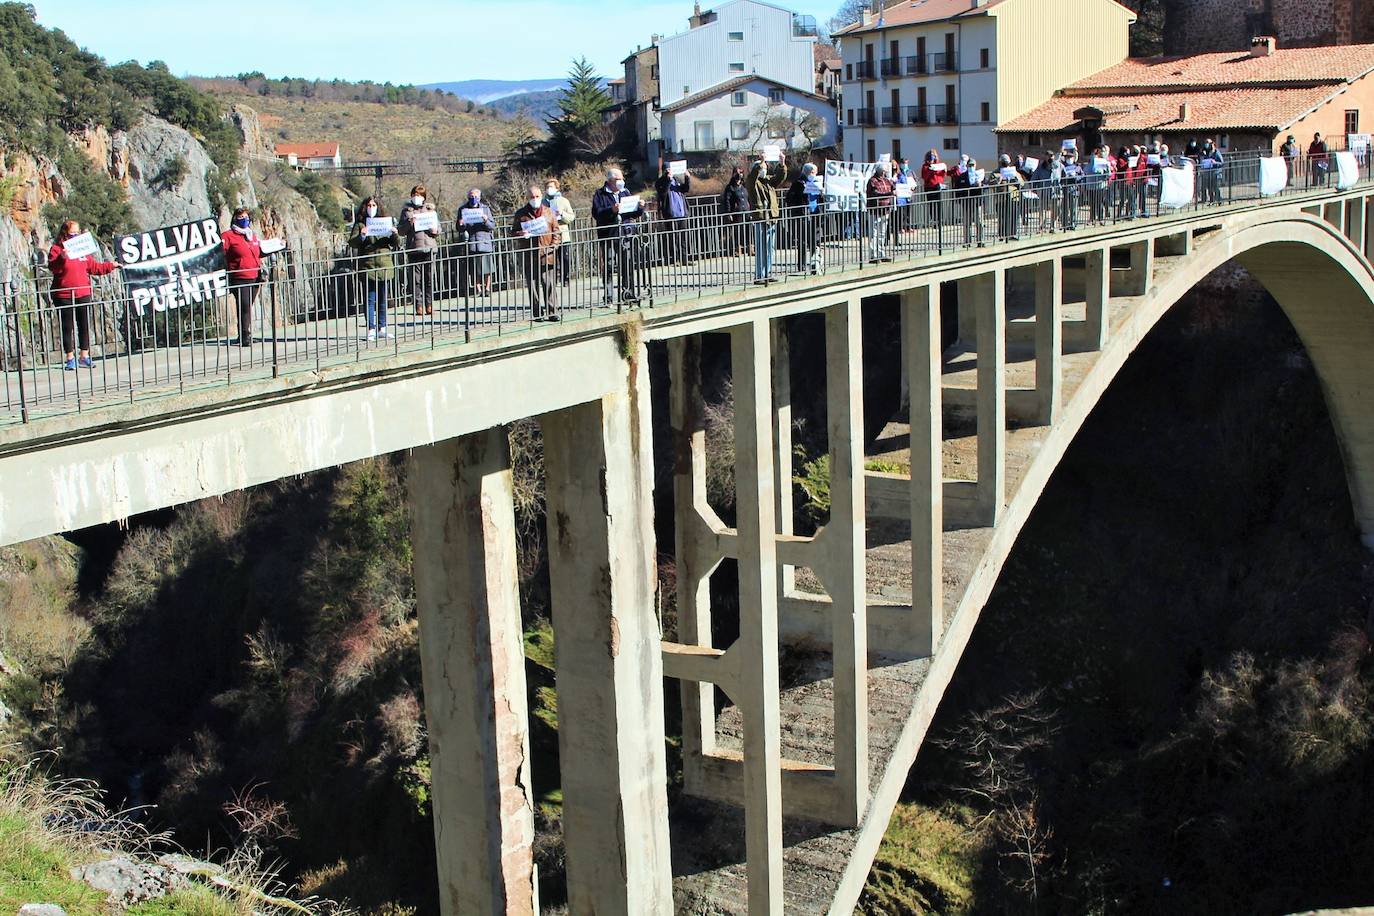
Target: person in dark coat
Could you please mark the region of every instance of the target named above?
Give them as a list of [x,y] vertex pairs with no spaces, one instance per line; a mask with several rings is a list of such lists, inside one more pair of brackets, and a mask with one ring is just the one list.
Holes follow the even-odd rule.
[[655,183],[658,224],[656,228],[663,240],[661,253],[665,263],[690,262],[693,258],[693,252],[690,244],[687,197],[691,187],[690,174],[674,175],[669,173],[670,163],[664,162],[661,174]]
[[463,247],[463,265],[462,278],[465,294],[469,296],[490,296],[494,266],[494,235],[496,227],[490,206],[482,200],[480,188],[472,188],[456,216],[456,221]]
[[736,165],[720,197],[720,210],[724,217],[724,254],[729,255],[742,255],[746,253],[748,243],[745,226],[750,208],[747,188],[745,184],[745,169]]
[[557,264],[556,252],[561,241],[556,212],[544,203],[542,190],[537,186],[531,186],[527,201],[512,216],[511,233],[516,237],[523,274],[530,299],[533,321],[559,321],[559,287],[556,270]]
[[[52,275],[51,300],[59,315],[64,355],[64,369],[91,368],[93,364],[90,355],[92,318],[90,305],[93,295],[91,277],[106,275],[118,269],[118,265],[110,261],[101,261],[94,254],[74,258],[67,255],[64,243],[82,234],[79,223],[68,219],[60,228],[57,241],[51,246],[48,255],[48,267]],[[80,347],[79,362],[75,349],[77,343]]]
[[418,185],[412,189],[411,196],[402,209],[399,221],[399,230],[405,237],[413,301],[417,316],[433,316],[435,262],[438,246],[439,231],[436,224],[435,228],[416,229],[416,218],[437,216],[436,207],[429,201],[426,186]]
[[820,273],[820,265],[817,226],[824,198],[824,192],[818,177],[817,166],[813,163],[806,163],[798,176],[787,189],[784,196],[784,218],[790,229],[797,256],[797,270],[801,272]]
[[357,219],[350,235],[349,245],[357,254],[357,268],[362,275],[366,297],[366,314],[367,328],[366,339],[370,342],[391,337],[387,327],[387,309],[389,286],[395,270],[394,252],[399,248],[399,240],[394,228],[385,234],[369,232],[366,221],[370,218],[387,218],[376,197],[367,197],[357,209]]

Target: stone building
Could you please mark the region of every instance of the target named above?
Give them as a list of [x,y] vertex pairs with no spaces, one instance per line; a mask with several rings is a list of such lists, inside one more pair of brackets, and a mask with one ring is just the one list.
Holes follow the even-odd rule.
[[1282,47],[1306,47],[1374,42],[1374,0],[1176,0],[1171,9],[1165,39],[1165,51],[1169,54],[1194,54],[1243,47],[1252,35],[1275,36]]

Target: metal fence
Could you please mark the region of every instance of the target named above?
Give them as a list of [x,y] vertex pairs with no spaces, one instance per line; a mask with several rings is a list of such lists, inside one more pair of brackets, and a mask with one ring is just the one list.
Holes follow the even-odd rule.
[[[397,251],[389,268],[349,254],[315,257],[294,249],[274,257],[257,281],[170,311],[140,313],[115,277],[97,279],[89,303],[55,299],[49,279],[10,272],[0,288],[1,421],[84,410],[90,406],[321,366],[525,330],[544,320],[571,321],[717,293],[897,259],[910,259],[1161,215],[1158,182],[1082,177],[1058,182],[998,183],[975,189],[920,193],[891,207],[811,212],[805,207],[785,208],[777,221],[719,212],[714,201],[694,200],[689,217],[673,220],[651,215],[597,228],[581,218],[570,239],[546,256],[511,234],[510,217],[500,217],[491,252],[474,251],[455,224],[445,224],[437,249],[427,255]],[[1195,200],[1178,213],[1259,200],[1258,157],[1237,156],[1218,170],[1195,170]],[[1291,163],[1290,180],[1280,196],[1335,191],[1335,170],[1301,156]],[[65,353],[84,350],[92,357],[69,369]],[[1374,180],[1367,156],[1358,176],[1365,184]],[[241,303],[248,303],[247,335],[239,320]]]

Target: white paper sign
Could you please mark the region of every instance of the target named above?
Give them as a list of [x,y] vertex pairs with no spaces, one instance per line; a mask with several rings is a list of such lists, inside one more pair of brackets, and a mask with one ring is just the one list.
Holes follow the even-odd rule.
[[1157,166],[1161,164],[1161,158],[1159,154],[1147,154],[1147,164],[1151,166]]
[[521,226],[522,230],[527,237],[539,237],[548,235],[550,231],[548,222],[545,217],[540,216],[533,219],[522,221]]
[[892,158],[890,153],[883,153],[879,155],[878,162],[881,163],[890,163]]
[[433,211],[418,211],[412,213],[411,220],[414,232],[433,231],[439,231],[439,221],[437,212]]
[[275,254],[285,249],[286,247],[285,241],[281,239],[267,239],[265,238],[260,240],[260,246],[261,252],[265,255]]
[[859,198],[857,182],[855,176],[843,174],[834,174],[827,176],[826,187],[828,197],[827,209],[833,211],[841,211],[857,209]]
[[67,257],[73,259],[79,259],[98,254],[98,246],[90,232],[84,232],[63,242],[63,248]]
[[903,183],[895,185],[895,194],[898,199],[909,200],[912,195],[912,185]]
[[668,169],[669,176],[682,176],[687,174],[687,160],[677,160],[669,162]]
[[1194,173],[1191,161],[1183,168],[1171,168],[1163,170],[1159,204],[1161,208],[1178,209],[1193,202],[1195,185]]
[[366,219],[365,234],[370,237],[384,237],[393,235],[395,230],[394,224],[392,218],[388,217],[370,217]]
[[1093,160],[1094,169],[1101,172],[1105,172],[1109,171],[1109,167],[1108,160],[1104,158],[1096,157]]
[[1130,156],[1127,161],[1128,161],[1128,168],[1134,169],[1138,167],[1140,156]]
[[975,169],[977,168],[969,170],[970,184],[975,185],[980,185],[984,182],[986,174],[984,169]]
[[1288,182],[1288,163],[1284,156],[1275,156],[1260,160],[1260,195],[1266,197],[1275,196],[1284,190]]
[[1061,145],[1061,149],[1065,151],[1076,151],[1077,147],[1077,143],[1076,139],[1064,139]]
[[931,170],[937,173],[944,172],[947,170],[947,164],[942,162],[929,163]]
[[765,162],[780,162],[782,157],[782,151],[780,145],[765,145],[762,150],[763,158]]
[[1025,169],[1033,173],[1038,167],[1041,162],[1037,159],[1032,157],[1025,157],[1024,164]]
[[1334,154],[1337,176],[1337,190],[1347,190],[1359,182],[1359,164],[1353,152],[1341,151]]
[[461,221],[463,225],[479,225],[487,223],[486,213],[481,209],[477,208],[466,208],[460,211]]
[[1013,167],[1008,166],[1000,168],[998,173],[1001,178],[1005,180],[1013,180],[1017,178],[1018,174],[1017,170]]
[[623,215],[637,212],[641,207],[641,202],[639,196],[627,196],[619,200],[618,205],[618,212]]

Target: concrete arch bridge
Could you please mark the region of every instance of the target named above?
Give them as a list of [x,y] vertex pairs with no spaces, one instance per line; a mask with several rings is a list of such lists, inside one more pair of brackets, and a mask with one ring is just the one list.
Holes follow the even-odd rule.
[[[533,824],[510,468],[503,423],[538,416],[544,435],[569,905],[574,913],[851,913],[909,769],[1001,567],[1053,470],[1105,389],[1161,315],[1213,269],[1234,260],[1263,282],[1287,313],[1319,374],[1344,457],[1356,520],[1374,548],[1374,188],[1368,184],[1044,238],[701,298],[624,318],[616,315],[516,335],[58,416],[0,430],[0,544],[62,532],[387,452],[410,450],[415,570],[444,913],[528,912],[537,905],[531,850]],[[831,515],[813,538],[792,532],[788,324],[814,314],[823,316]],[[862,319],[877,297],[900,296],[911,474],[865,472]],[[656,611],[650,348],[667,344],[671,439],[679,624],[673,641],[665,643]],[[735,401],[736,527],[725,527],[707,499],[700,359],[702,334],[728,334]],[[728,559],[739,567],[739,639],[730,646],[711,645],[710,574]],[[682,703],[684,798],[669,810],[664,743],[664,704]],[[959,341],[941,349],[941,290],[957,283]],[[823,660],[801,677],[780,682],[779,645]],[[870,596],[869,576],[880,568],[911,584],[906,599]],[[1008,314],[1007,286],[1033,290],[1034,312]],[[898,543],[868,544],[871,520],[902,527]],[[944,416],[972,415],[972,432],[946,437]],[[680,696],[664,696],[664,675],[681,684]],[[717,713],[714,686],[730,699]]]

